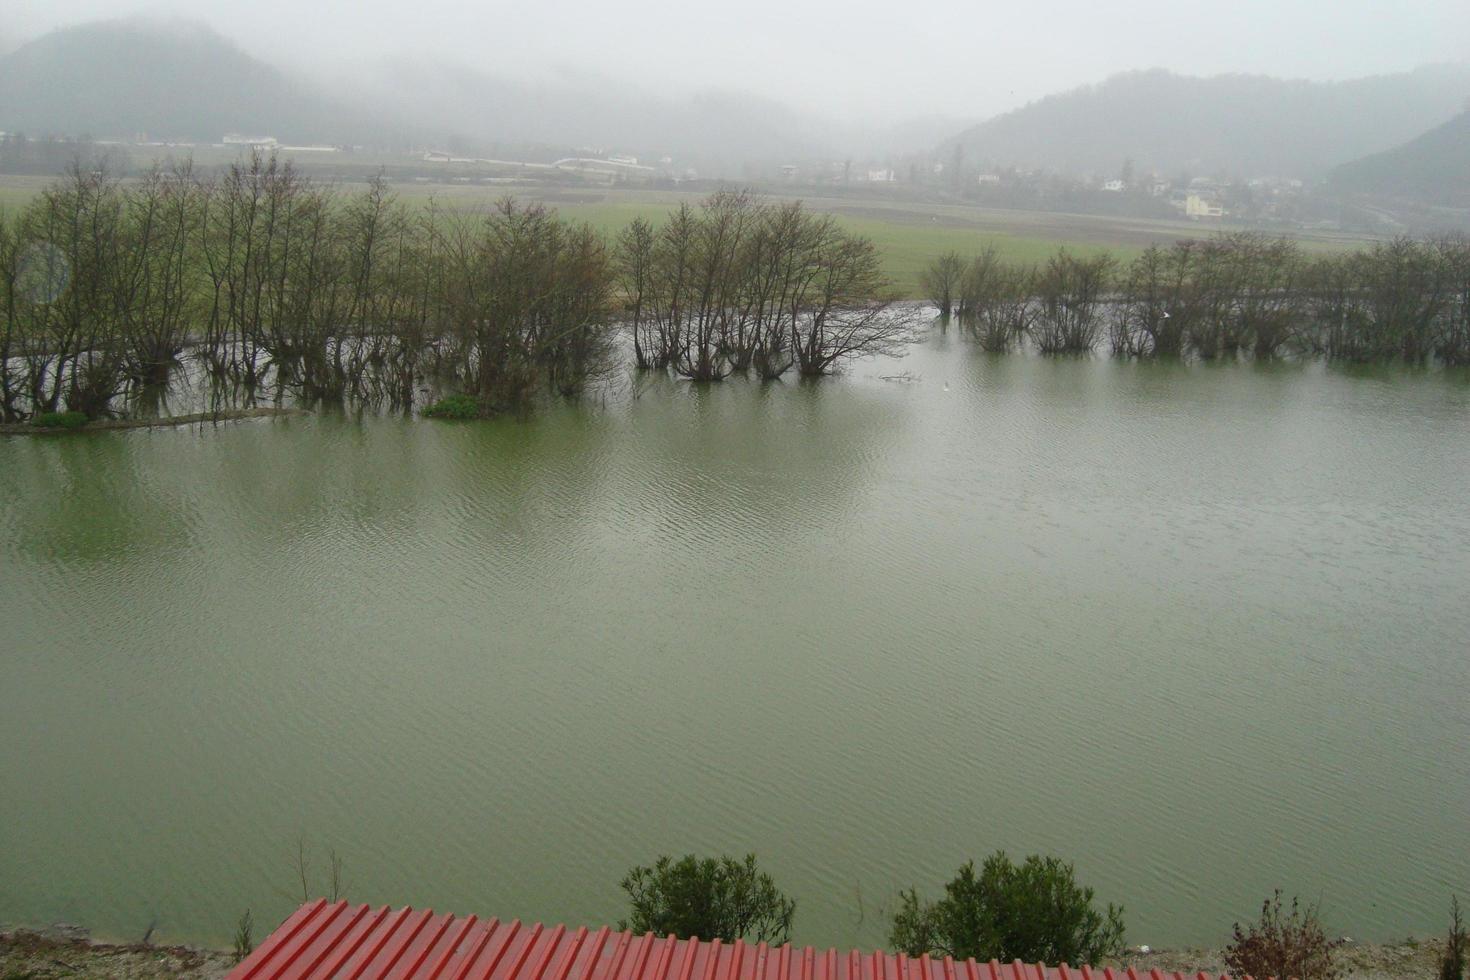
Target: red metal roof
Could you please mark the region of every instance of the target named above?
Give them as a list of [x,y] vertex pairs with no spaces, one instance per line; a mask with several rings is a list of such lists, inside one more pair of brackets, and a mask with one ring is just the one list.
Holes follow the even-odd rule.
[[[1183,975],[1080,967],[964,962],[881,953],[822,951],[812,949],[664,938],[600,929],[553,927],[435,914],[430,910],[376,908],[321,899],[302,906],[227,975],[226,980],[385,980],[390,977],[410,980],[1145,980],[1187,980]],[[1214,980],[1201,972],[1192,980]]]

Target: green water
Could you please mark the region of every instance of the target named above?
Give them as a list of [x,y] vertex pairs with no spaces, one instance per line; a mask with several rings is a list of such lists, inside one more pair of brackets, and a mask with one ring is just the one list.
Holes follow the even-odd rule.
[[1213,367],[986,357],[938,336],[900,363],[865,364],[831,384],[656,385],[518,421],[460,424],[324,417],[0,443],[0,922],[80,921],[103,933],[222,941],[245,906],[270,925],[291,909],[297,839],[309,842],[319,883],[329,846],[342,856],[351,899],[592,925],[618,918],[623,871],[662,852],[755,852],[798,902],[795,939],[818,944],[881,944],[894,892],[913,883],[932,892],[965,859],[998,848],[1062,853],[1103,899],[1126,904],[1131,942],[1217,942],[1276,885],[1322,902],[1330,929],[1365,939],[1441,930],[1451,891],[1470,884],[1470,379],[1440,372],[1344,372],[1320,364]]

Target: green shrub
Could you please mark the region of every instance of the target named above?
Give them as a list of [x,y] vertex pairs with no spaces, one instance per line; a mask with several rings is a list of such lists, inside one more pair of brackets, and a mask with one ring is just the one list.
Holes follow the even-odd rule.
[[619,923],[620,929],[691,938],[767,942],[774,945],[788,942],[796,902],[779,891],[768,874],[758,872],[753,854],[740,861],[728,856],[701,860],[690,854],[675,862],[667,856],[660,857],[653,867],[635,867],[620,883],[631,899],[631,917]]
[[84,426],[89,420],[86,414],[78,411],[56,412],[43,412],[33,417],[32,423],[35,427],[76,429]]
[[423,413],[426,417],[446,419],[474,419],[482,415],[479,403],[473,398],[467,395],[460,394],[446,397],[425,408]]
[[1301,980],[1332,980],[1339,975],[1333,960],[1333,943],[1327,938],[1315,904],[1302,908],[1294,896],[1289,916],[1282,913],[1281,892],[1278,888],[1272,898],[1264,900],[1259,922],[1244,928],[1236,922],[1233,941],[1225,949],[1224,959],[1229,971],[1238,976],[1297,978]]
[[1001,850],[986,859],[978,876],[969,861],[945,887],[945,897],[933,902],[922,902],[913,888],[900,895],[900,907],[893,917],[890,944],[914,957],[925,954],[965,959],[1038,962],[1089,965],[1124,952],[1122,908],[1108,905],[1105,914],[1093,907],[1093,890],[1076,884],[1073,866],[1055,857],[1029,856],[1018,866]]

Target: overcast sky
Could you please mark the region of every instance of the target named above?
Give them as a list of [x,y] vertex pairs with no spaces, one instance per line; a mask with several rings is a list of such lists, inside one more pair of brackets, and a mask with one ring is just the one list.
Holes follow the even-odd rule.
[[444,0],[143,0],[0,0],[0,39],[22,39],[66,23],[139,14],[196,18],[233,38],[252,53],[284,66],[312,61],[324,67],[392,54],[449,58],[503,73],[611,72],[643,85],[685,91],[711,87],[754,92],[849,119],[930,115],[982,116],[1125,69],[1161,66],[1200,75],[1239,71],[1318,79],[1339,79],[1470,58],[1470,0],[1005,0]]

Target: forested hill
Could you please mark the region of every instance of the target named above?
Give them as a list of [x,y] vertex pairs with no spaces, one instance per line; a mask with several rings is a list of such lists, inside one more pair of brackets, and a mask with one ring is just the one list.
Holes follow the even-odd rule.
[[178,139],[218,141],[226,132],[273,136],[283,141],[363,141],[379,127],[364,114],[345,110],[307,85],[248,55],[223,37],[195,24],[111,20],[58,30],[17,47],[0,58],[0,130],[73,137]]
[[962,143],[967,160],[981,165],[1038,167],[1079,174],[1116,175],[1130,158],[1136,171],[1194,175],[1317,178],[1336,166],[1401,144],[1463,109],[1470,94],[1470,65],[1428,66],[1409,72],[1331,83],[1285,80],[1253,75],[1185,76],[1158,69],[1116,75],[1101,83],[1050,96],[966,130],[948,145]]
[[1461,208],[1470,207],[1470,108],[1448,121],[1393,149],[1358,160],[1338,168],[1333,175],[1333,187],[1346,192],[1418,201]]

